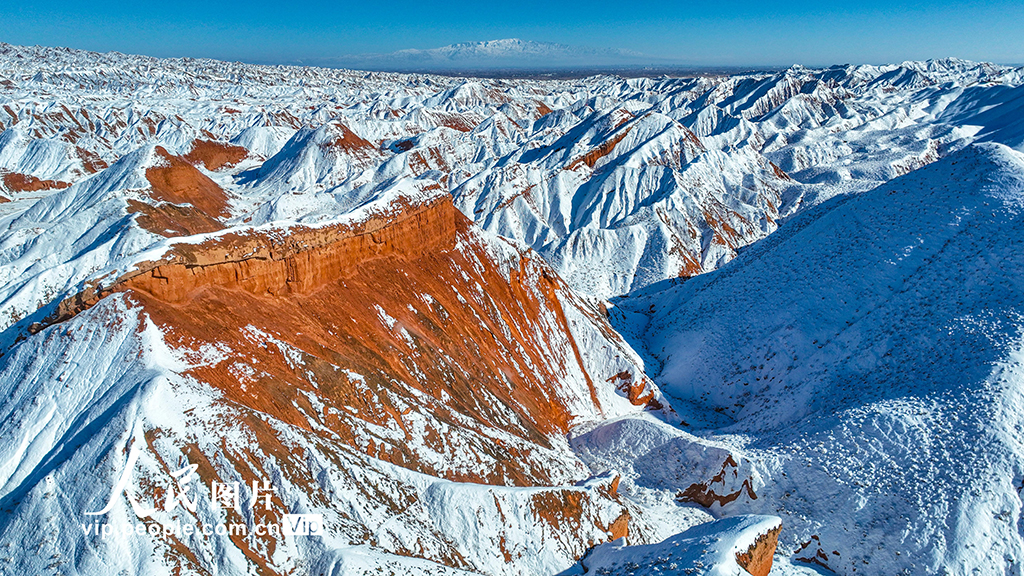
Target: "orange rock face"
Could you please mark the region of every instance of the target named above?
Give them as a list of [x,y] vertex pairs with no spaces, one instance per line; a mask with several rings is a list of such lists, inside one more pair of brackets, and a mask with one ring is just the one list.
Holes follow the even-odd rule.
[[3,174],[3,182],[7,190],[14,192],[33,192],[68,188],[71,183],[52,180],[42,180],[33,176],[19,173],[12,173]]
[[190,204],[205,215],[215,217],[227,217],[227,195],[218,185],[200,172],[189,162],[182,158],[169,154],[164,148],[157,146],[155,152],[163,161],[163,165],[146,169],[146,177],[152,187],[152,196],[154,200],[176,204]]
[[[554,528],[556,533],[565,534],[570,540],[573,534],[584,534],[590,532],[588,526],[597,526],[603,532],[604,538],[586,542],[585,548],[589,550],[593,546],[629,536],[632,517],[629,509],[623,506],[617,516],[605,525],[595,514],[594,507],[597,503],[591,492],[568,489],[555,489],[535,494],[532,499],[532,512],[536,519]],[[599,493],[620,504],[618,496],[614,494],[615,488],[612,486],[599,488]],[[619,479],[616,477],[612,484],[617,485]]]
[[227,195],[219,186],[195,168],[188,159],[169,154],[163,147],[156,147],[156,154],[163,164],[146,169],[146,177],[151,186],[149,196],[156,202],[152,203],[128,200],[128,213],[139,214],[136,219],[138,225],[154,233],[169,237],[185,236],[218,231],[225,228],[216,218],[227,216]]
[[[302,428],[323,427],[370,456],[450,479],[508,485],[544,485],[566,472],[533,452],[550,446],[549,435],[567,433],[574,414],[557,386],[570,370],[584,371],[559,301],[560,280],[542,264],[525,256],[507,277],[447,195],[426,204],[405,207],[400,215],[371,219],[353,227],[295,228],[280,234],[226,235],[202,244],[178,246],[167,260],[148,264],[105,289],[89,291],[60,305],[60,317],[68,317],[112,291],[127,291],[165,331],[172,347],[193,351],[207,344],[229,351],[224,360],[192,369],[191,375],[223,391],[226,399]],[[444,455],[447,461],[465,463],[441,468],[423,456],[429,453]],[[486,430],[501,430],[517,440],[503,440]],[[585,398],[599,412],[593,388]],[[371,432],[376,427],[388,428],[400,436]],[[410,424],[415,419],[428,425],[418,431]]]
[[183,206],[167,203],[162,203],[155,205],[128,199],[128,213],[139,213],[136,221],[140,226],[152,232],[168,237],[186,236],[217,231],[225,228],[222,224],[191,206]]
[[198,139],[193,142],[191,151],[183,157],[189,162],[195,164],[202,164],[207,170],[214,171],[236,165],[248,156],[248,151],[244,147],[208,140]]
[[614,148],[628,133],[628,128],[620,133],[602,142],[597,146],[569,164],[567,169],[572,170],[581,164],[586,164],[589,168],[593,169],[597,162],[602,158],[609,154]]
[[615,385],[617,390],[627,397],[632,404],[636,406],[645,406],[652,410],[657,410],[663,407],[661,403],[656,399],[653,391],[648,385],[646,379],[636,380],[632,373],[624,371],[614,375],[606,380]]
[[[174,245],[167,256],[61,303],[51,323],[67,319],[113,293],[123,293],[159,327],[167,344],[190,362],[186,375],[217,390],[219,400],[237,408],[235,424],[250,432],[260,453],[282,465],[289,481],[312,495],[322,489],[269,422],[285,424],[359,458],[376,459],[449,480],[508,486],[553,486],[585,474],[553,446],[579,415],[601,413],[596,394],[562,308],[565,285],[540,259],[485,239],[444,194],[421,203],[396,202],[385,211],[354,224],[223,233],[202,243]],[[630,508],[618,499],[616,478],[598,489],[546,488],[530,495],[523,510],[498,507],[499,515],[527,513],[559,548],[578,558],[594,545],[631,534]],[[146,172],[155,202],[129,201],[138,223],[169,236],[218,230],[226,199],[193,165],[158,148],[161,163]],[[467,570],[473,566],[441,537],[425,531],[431,545],[407,549],[396,543],[385,544],[392,553],[422,557]],[[367,484],[365,497],[410,522],[403,489],[388,495]],[[244,479],[256,478],[251,455],[224,448],[220,455]],[[265,539],[234,544],[258,567],[276,542]],[[219,477],[200,448],[185,448],[206,483]],[[507,562],[522,561],[529,550],[502,537],[496,543]],[[359,518],[351,518],[352,543],[375,542],[373,534],[358,535]],[[204,350],[217,350],[215,359],[204,359]],[[571,390],[564,384],[575,373]],[[178,557],[188,559],[184,545]]]
[[339,122],[335,122],[335,126],[341,130],[341,136],[330,142],[330,146],[339,150],[343,150],[352,152],[363,151],[376,151],[377,147],[354,133],[346,126]]
[[[534,495],[532,502],[533,512],[537,519],[553,527],[557,530],[569,533],[582,533],[584,528],[583,524],[588,522],[592,525],[595,521],[589,509],[591,504],[591,496],[587,492],[566,489],[546,491]],[[608,541],[627,536],[629,531],[630,512],[624,508],[620,515],[607,526],[600,526],[608,535]],[[591,542],[588,547],[599,544],[604,542]]]
[[753,576],[768,576],[772,566],[773,558],[778,542],[778,536],[781,530],[781,526],[758,537],[756,541],[746,552],[737,554],[736,559],[738,564]]

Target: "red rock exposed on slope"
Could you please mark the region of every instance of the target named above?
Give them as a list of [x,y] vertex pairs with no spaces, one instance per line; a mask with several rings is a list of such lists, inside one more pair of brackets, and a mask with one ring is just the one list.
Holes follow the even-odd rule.
[[225,228],[222,224],[190,205],[179,205],[167,202],[152,204],[128,199],[128,213],[139,213],[136,221],[142,228],[166,237],[179,237],[218,231]]
[[780,526],[758,537],[755,543],[751,545],[747,551],[736,555],[737,563],[753,576],[769,576],[778,542],[778,537],[782,527]]
[[163,147],[157,146],[154,154],[162,161],[161,165],[151,167],[146,170],[146,178],[152,186],[151,196],[154,200],[179,204],[190,204],[203,213],[211,217],[227,217],[227,194],[215,183],[196,169],[187,159],[172,155]]
[[339,121],[335,121],[333,124],[337,131],[337,136],[328,143],[322,145],[341,151],[347,151],[351,153],[357,153],[361,151],[377,151],[377,147],[356,134],[347,126]]
[[207,170],[214,171],[234,166],[249,156],[247,148],[216,141],[201,139],[195,139],[192,144],[192,149],[183,157],[189,162],[195,164],[202,164]]
[[75,150],[78,157],[82,162],[83,168],[87,174],[95,173],[108,167],[107,163],[95,153],[80,147],[76,146]]
[[215,182],[199,171],[188,159],[172,155],[161,147],[155,147],[155,154],[158,164],[146,169],[145,176],[151,187],[146,193],[154,202],[146,202],[128,199],[128,213],[138,213],[136,223],[143,228],[166,237],[186,236],[223,230],[225,226],[216,219],[228,216],[228,196]]
[[710,509],[716,503],[721,506],[731,503],[744,495],[753,501],[759,498],[753,490],[751,477],[740,475],[741,470],[740,466],[730,454],[723,463],[721,471],[708,481],[691,485],[677,494],[677,500],[681,502],[693,502]]
[[[178,348],[195,350],[207,344],[231,351],[221,362],[192,369],[193,376],[222,390],[226,398],[302,428],[324,427],[371,456],[450,479],[514,485],[543,485],[572,472],[535,450],[550,448],[550,436],[565,434],[577,413],[600,414],[594,382],[583,364],[560,301],[561,281],[541,260],[520,254],[510,270],[503,271],[490,247],[445,195],[425,204],[404,206],[399,214],[371,218],[357,225],[293,229],[272,233],[228,233],[201,244],[178,245],[166,260],[149,263],[103,290],[84,293],[60,305],[60,318],[68,317],[112,291],[129,291]],[[371,432],[378,427],[389,428],[394,435]],[[502,440],[491,429],[512,436]],[[565,384],[574,377],[577,389]],[[184,170],[173,162],[168,170]]]
[[645,406],[653,410],[658,410],[662,408],[661,402],[657,399],[646,378],[635,379],[635,375],[627,371],[623,371],[612,376],[606,380],[613,384],[619,392],[626,396],[633,405],[640,406]]
[[[215,389],[220,399],[238,410],[235,424],[248,431],[258,458],[220,446],[215,467],[209,450],[186,446],[189,460],[200,464],[199,475],[205,483],[232,475],[248,481],[268,474],[253,468],[261,458],[273,458],[290,484],[315,499],[324,490],[280,435],[278,423],[342,449],[450,480],[499,485],[546,487],[586,477],[588,472],[556,444],[578,416],[602,413],[594,383],[605,385],[606,374],[589,374],[568,322],[565,285],[541,260],[481,235],[445,194],[421,202],[397,201],[378,214],[347,225],[230,231],[197,244],[176,244],[163,260],[147,263],[103,288],[92,289],[62,303],[57,321],[69,318],[115,292],[125,293],[160,330],[166,343],[190,362],[183,374]],[[502,536],[522,518],[534,519],[537,531],[576,559],[595,545],[631,533],[630,506],[618,500],[614,480],[609,488],[542,488],[517,505],[502,493],[494,496],[499,515],[509,515],[509,527],[500,524],[497,545],[506,562],[529,562],[530,548]],[[355,543],[368,542],[394,553],[421,557],[470,570],[474,566],[442,537],[423,531],[424,547],[408,548],[359,536],[360,517],[348,519]],[[362,485],[367,501],[410,523],[418,504],[369,485]],[[262,567],[273,539],[234,542],[250,562]],[[152,180],[176,181],[179,175],[158,173]],[[188,173],[171,157],[165,169]],[[188,558],[184,547],[175,557]]]
[[69,187],[71,183],[52,180],[42,180],[31,175],[12,172],[3,174],[3,183],[6,189],[13,192],[32,192],[62,189]]

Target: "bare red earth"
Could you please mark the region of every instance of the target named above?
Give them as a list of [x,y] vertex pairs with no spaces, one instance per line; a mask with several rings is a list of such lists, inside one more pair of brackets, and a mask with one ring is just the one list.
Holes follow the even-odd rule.
[[[558,299],[561,282],[552,272],[533,263],[506,278],[473,234],[468,220],[444,196],[424,206],[411,206],[394,218],[372,220],[351,228],[296,229],[275,236],[228,234],[205,244],[178,246],[170,259],[148,265],[104,290],[87,292],[60,305],[59,317],[69,317],[111,291],[128,291],[168,333],[173,345],[194,348],[204,342],[226,344],[233,352],[231,360],[193,370],[197,378],[223,390],[228,399],[306,429],[311,415],[354,445],[364,422],[405,429],[406,441],[378,437],[365,449],[369,455],[450,479],[514,485],[548,484],[551,470],[529,453],[529,445],[548,446],[548,434],[566,434],[573,415],[551,385],[562,378],[569,364],[581,363]],[[414,439],[441,453],[450,450],[443,435],[430,430],[419,439],[405,428],[401,406],[424,403],[411,387],[437,400],[429,409],[434,417],[450,426],[479,430],[498,427],[525,441],[517,447],[480,434],[476,449],[498,463],[485,473],[435,469],[421,461],[409,446]],[[304,366],[298,368],[245,334],[251,324],[302,351]],[[255,357],[260,378],[244,387],[232,367],[236,361],[250,364]],[[546,348],[551,341],[568,342],[567,354],[553,359]],[[393,316],[408,336],[382,323],[377,305]],[[314,410],[300,390],[316,394],[321,402],[338,410]],[[349,379],[339,367],[364,375],[366,385]],[[541,322],[541,317],[553,318],[556,326]]]
[[71,183],[51,180],[42,180],[33,176],[24,174],[11,172],[3,175],[3,182],[7,190],[14,192],[33,192],[68,188]]
[[151,196],[154,200],[176,204],[190,204],[206,215],[214,218],[227,216],[228,199],[226,193],[215,183],[196,169],[191,163],[180,157],[169,154],[164,148],[158,146],[155,150],[157,156],[163,161],[162,165],[146,169],[146,177],[152,188]]
[[249,156],[248,150],[243,147],[215,141],[200,139],[193,140],[192,149],[183,158],[193,164],[202,164],[207,170],[214,171],[234,166]]

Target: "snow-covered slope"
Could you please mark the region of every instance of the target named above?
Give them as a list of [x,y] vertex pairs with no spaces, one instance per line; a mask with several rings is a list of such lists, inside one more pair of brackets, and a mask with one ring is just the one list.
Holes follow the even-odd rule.
[[[719,270],[660,291],[623,299],[616,316],[624,329],[636,332],[660,367],[655,380],[694,411],[712,411],[728,418],[714,425],[715,433],[742,445],[758,476],[757,500],[741,498],[724,507],[729,511],[779,514],[786,525],[781,544],[801,557],[841,574],[950,573],[1014,574],[1024,550],[1020,493],[1024,454],[1020,433],[1024,415],[1024,377],[1020,363],[1024,333],[1021,233],[1024,229],[1024,155],[997,144],[978,144],[866,193],[835,199],[799,216]],[[642,314],[652,319],[647,326],[628,326]]]
[[775,539],[781,527],[776,517],[764,516],[745,516],[719,520],[699,525],[657,544],[641,546],[623,547],[610,543],[597,547],[581,564],[586,571],[581,573],[644,575],[679,574],[698,574],[712,576],[734,576],[745,572],[758,576],[766,576],[770,563],[765,567],[758,563],[758,545],[762,540]]

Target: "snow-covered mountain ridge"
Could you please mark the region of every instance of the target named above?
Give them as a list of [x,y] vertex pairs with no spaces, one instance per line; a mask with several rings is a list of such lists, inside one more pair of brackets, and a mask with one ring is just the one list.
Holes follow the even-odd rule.
[[459,43],[431,49],[407,49],[385,54],[350,55],[323,59],[337,66],[376,70],[419,71],[427,70],[438,71],[475,70],[499,68],[518,69],[528,68],[543,69],[577,66],[592,68],[598,66],[651,64],[660,60],[632,51],[613,49],[598,49],[547,42],[542,42],[510,38],[496,40]]
[[[150,58],[7,46],[0,70],[9,102],[0,112],[0,127],[7,129],[0,145],[0,167],[12,175],[7,190],[63,186],[150,141],[184,154],[197,138],[229,141],[249,149],[255,159],[271,158],[300,127],[320,128],[338,120],[374,149],[354,174],[323,176],[315,150],[303,155],[312,164],[289,182],[289,188],[360,196],[378,183],[431,170],[446,171],[457,206],[487,229],[524,242],[543,254],[577,290],[605,298],[668,278],[711,270],[734,256],[737,249],[775,229],[777,220],[839,192],[867,189],[980,138],[1022,146],[1024,131],[1019,127],[1020,70],[954,60],[888,66],[847,66],[815,71],[797,67],[783,73],[710,79],[623,80],[608,77],[562,82],[472,80]],[[294,164],[299,148],[291,147],[273,163]]]
[[[785,526],[783,544],[835,573],[1015,573],[1022,554],[1020,481],[1024,459],[1020,437],[1024,390],[1019,361],[1024,322],[1019,310],[1022,299],[1020,235],[1024,205],[1024,155],[999,144],[977,144],[866,193],[833,199],[796,219],[718,271],[663,290],[622,300],[615,314],[620,328],[636,333],[659,367],[655,378],[673,398],[685,401],[696,411],[711,411],[728,417],[717,432],[741,435],[765,483],[757,501],[733,507],[737,511],[779,513]],[[643,329],[628,324],[641,316],[652,320]]]
[[[0,555],[0,570],[29,573],[427,573],[530,574],[577,573],[807,573],[807,563],[840,573],[1014,573],[1020,556],[1016,387],[1016,231],[1024,140],[1022,70],[952,59],[694,79],[481,80],[133,56],[0,44],[0,232]],[[268,509],[245,491],[238,512],[217,507],[210,491],[191,509],[161,507],[177,473],[192,464],[199,484],[269,482],[276,490]],[[107,525],[131,528],[140,518],[129,496],[160,526],[245,524],[248,534],[112,539],[79,528],[110,500]],[[255,528],[305,513],[322,515],[327,533],[319,538],[254,533]],[[110,496],[131,456],[134,487]],[[949,368],[927,369],[936,352]]]

